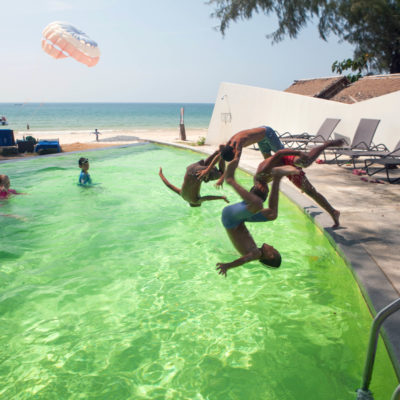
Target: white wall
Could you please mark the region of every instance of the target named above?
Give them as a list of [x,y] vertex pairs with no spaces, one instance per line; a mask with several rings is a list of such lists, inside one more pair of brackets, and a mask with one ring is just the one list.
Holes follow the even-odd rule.
[[[354,104],[347,104],[279,91],[230,83],[221,83],[218,93],[208,131],[206,143],[215,145],[226,142],[231,136],[241,130],[255,127],[266,124],[281,133],[288,131],[293,134],[305,132],[315,133],[326,118],[337,118],[341,119],[334,132],[344,136],[351,142],[360,119],[365,118],[381,119],[373,141],[376,144],[383,143],[392,150],[400,139],[400,91]],[[231,120],[227,117],[231,114]]]

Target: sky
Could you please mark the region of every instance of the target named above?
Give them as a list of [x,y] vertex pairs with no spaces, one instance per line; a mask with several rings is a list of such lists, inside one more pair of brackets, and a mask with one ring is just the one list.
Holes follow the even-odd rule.
[[[202,0],[2,0],[0,38],[0,102],[189,102],[214,103],[221,81],[284,91],[294,80],[333,76],[331,66],[334,61],[352,57],[353,49],[347,42],[339,43],[338,38],[330,36],[327,43],[320,38],[316,26],[312,25],[303,30],[296,40],[287,38],[276,45],[265,37],[277,28],[276,16],[255,15],[251,20],[232,22],[224,37],[217,29],[218,20],[211,17],[214,7]],[[98,43],[101,52],[100,61],[96,66],[90,68],[71,58],[56,60],[44,52],[41,47],[41,35],[44,28],[53,21],[68,22],[84,32]]]

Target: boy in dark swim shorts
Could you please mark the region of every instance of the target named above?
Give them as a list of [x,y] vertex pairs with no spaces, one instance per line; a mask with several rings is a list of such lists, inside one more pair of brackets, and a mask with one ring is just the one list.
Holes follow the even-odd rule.
[[[271,156],[271,151],[276,152],[284,147],[274,130],[267,126],[262,126],[257,128],[249,129],[241,131],[232,136],[230,140],[224,145],[219,145],[219,150],[207,169],[198,173],[198,179],[201,180],[209,173],[212,168],[221,158],[226,161],[238,160],[239,161],[243,147],[246,147],[257,143],[264,158],[267,158]],[[218,186],[222,185],[225,176],[221,176],[221,177],[216,184]]]
[[338,147],[343,145],[343,140],[332,140],[314,148],[307,152],[297,150],[287,149],[280,150],[271,157],[263,161],[258,168],[255,177],[255,182],[268,182],[272,179],[271,172],[273,168],[281,166],[293,166],[297,168],[299,172],[298,175],[288,176],[288,177],[297,187],[308,195],[318,204],[329,213],[334,221],[333,228],[337,228],[339,225],[340,212],[332,207],[325,197],[316,190],[307,178],[302,168],[306,168],[312,164],[327,147]]

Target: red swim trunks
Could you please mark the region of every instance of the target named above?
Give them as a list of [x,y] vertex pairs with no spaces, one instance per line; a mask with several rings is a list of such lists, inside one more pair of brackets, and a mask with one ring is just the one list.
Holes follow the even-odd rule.
[[294,166],[300,173],[296,175],[290,175],[289,174],[288,179],[292,181],[292,183],[296,185],[299,189],[303,190],[303,180],[305,176],[303,169],[294,165],[294,160],[296,156],[292,155],[293,156],[284,156],[280,159],[283,161],[284,165],[287,165]]

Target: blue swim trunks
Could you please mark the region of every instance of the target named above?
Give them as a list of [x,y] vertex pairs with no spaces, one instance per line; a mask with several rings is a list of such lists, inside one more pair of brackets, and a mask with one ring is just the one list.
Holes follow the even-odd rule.
[[242,202],[227,206],[223,209],[222,214],[222,223],[226,229],[231,229],[237,227],[240,223],[245,222],[265,222],[269,220],[263,215],[260,212],[255,214],[250,212],[247,208],[246,202],[242,201]]
[[258,144],[260,151],[264,154],[271,154],[271,151],[276,152],[279,150],[284,148],[284,147],[276,133],[271,127],[265,126],[263,127],[266,129],[266,133],[264,139],[261,140]]

